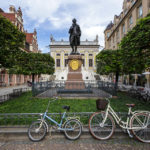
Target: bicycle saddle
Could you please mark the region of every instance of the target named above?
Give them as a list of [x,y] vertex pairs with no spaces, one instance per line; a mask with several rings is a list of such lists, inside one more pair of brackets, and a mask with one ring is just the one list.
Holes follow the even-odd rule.
[[134,107],[136,105],[134,104],[126,104],[126,106],[130,107]]
[[62,106],[62,108],[67,110],[68,112],[70,110],[70,106]]

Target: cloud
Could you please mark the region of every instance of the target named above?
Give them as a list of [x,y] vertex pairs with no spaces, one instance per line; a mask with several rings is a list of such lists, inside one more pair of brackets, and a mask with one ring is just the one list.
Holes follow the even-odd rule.
[[[98,34],[99,36],[99,40],[101,45],[104,45],[104,36],[103,32],[106,27],[106,26],[113,18],[115,14],[119,14],[120,13],[122,8],[123,0],[14,0],[4,0],[6,1],[0,0],[1,5],[2,9],[7,10],[8,10],[9,5],[12,4],[16,6],[17,7],[21,6],[23,13],[24,20],[26,27],[31,28],[38,28],[39,30],[56,31],[68,30],[72,23],[71,21],[73,18],[77,18],[77,19],[82,31],[82,35],[81,39],[85,39],[94,40],[96,35]],[[38,37],[40,38],[41,41],[42,37]],[[49,36],[48,39],[46,40],[49,40]],[[64,37],[64,35],[61,36]]]

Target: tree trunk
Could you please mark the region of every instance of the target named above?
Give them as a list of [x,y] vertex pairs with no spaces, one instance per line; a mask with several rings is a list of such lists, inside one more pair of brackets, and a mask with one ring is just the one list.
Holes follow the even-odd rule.
[[32,74],[32,84],[34,84],[34,82],[35,74]]
[[34,94],[34,80],[35,74],[32,74],[32,96],[36,96]]
[[117,90],[118,86],[119,73],[117,70],[116,74],[116,78],[115,81],[116,79],[115,86],[115,90]]

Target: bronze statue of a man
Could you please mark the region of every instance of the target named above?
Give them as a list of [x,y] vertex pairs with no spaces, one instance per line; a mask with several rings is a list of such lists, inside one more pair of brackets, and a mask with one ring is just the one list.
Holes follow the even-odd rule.
[[81,33],[80,26],[75,22],[77,22],[76,19],[73,19],[72,21],[73,23],[69,30],[70,37],[69,38],[70,44],[72,48],[72,50],[71,54],[77,54],[77,46],[81,45],[80,44],[80,39]]

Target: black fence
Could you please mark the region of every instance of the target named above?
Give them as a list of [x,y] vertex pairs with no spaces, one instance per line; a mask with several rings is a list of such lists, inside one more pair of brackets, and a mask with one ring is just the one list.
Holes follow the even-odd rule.
[[[72,94],[76,93],[81,94],[87,94],[93,96],[95,95],[96,97],[100,96],[102,92],[104,92],[110,94],[114,96],[116,96],[117,92],[116,94],[115,84],[114,83],[99,81],[99,80],[94,81],[86,80],[81,83],[75,83],[77,82],[67,84],[69,85],[67,86],[74,87],[72,86],[78,87],[77,89],[73,88],[73,89],[66,88],[66,82],[64,81],[51,81],[35,83],[34,84],[32,87],[32,92],[33,96],[41,95],[42,93],[43,97],[51,97],[55,96],[59,94],[65,94],[69,93]],[[83,86],[83,82],[84,84],[84,89]],[[43,94],[44,93],[46,94]]]
[[[41,113],[0,113],[0,127],[29,127],[29,126],[33,121],[37,121],[36,120],[41,118]],[[73,113],[66,113],[66,117],[73,117],[77,116],[79,117],[82,124],[84,125],[88,125],[88,123],[90,116],[94,113],[92,112],[75,112]],[[63,113],[48,113],[47,115],[49,116],[58,122],[60,122],[62,114]],[[127,114],[128,113],[120,112],[122,113],[117,113],[121,118],[125,119]],[[50,121],[47,120],[46,122],[50,125],[52,125]]]
[[13,91],[11,93],[3,95],[0,96],[0,103],[1,103],[14,98],[17,97],[18,97],[23,93],[28,92],[26,91],[31,91],[31,88],[27,87],[28,88],[23,88],[13,89]]
[[97,84],[98,84],[98,88],[112,95],[112,96],[116,96],[117,95],[117,91],[115,87],[115,84],[110,82],[98,81]]
[[[18,127],[22,126],[27,127],[34,121],[36,121],[36,120],[41,118],[40,113],[4,113],[6,114],[0,113],[0,127]],[[80,112],[76,113],[66,113],[66,117],[72,117],[77,116],[79,117],[81,122],[86,125],[88,124],[88,121],[90,117],[93,112]],[[60,122],[62,115],[62,113],[48,113],[48,117],[49,116],[58,122]],[[50,126],[50,123],[47,119],[47,122]]]

